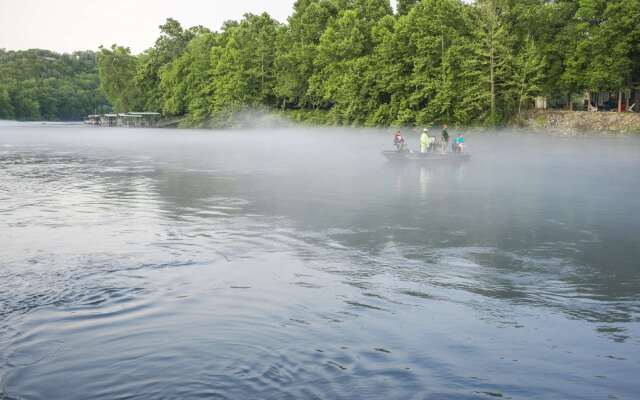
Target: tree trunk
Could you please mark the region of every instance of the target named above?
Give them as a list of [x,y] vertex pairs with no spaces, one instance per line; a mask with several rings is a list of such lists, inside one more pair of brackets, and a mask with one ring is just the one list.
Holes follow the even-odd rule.
[[525,84],[523,81],[522,84],[520,88],[519,98],[518,105],[518,113],[519,117],[522,111],[522,105],[524,101],[525,85]]
[[522,95],[519,100],[518,109],[518,113],[519,117],[521,114],[522,104],[523,100],[522,102]]
[[626,89],[625,92],[625,110],[629,111],[630,101],[631,89]]
[[441,55],[442,83],[444,87],[445,77],[445,69],[444,56],[445,52],[444,35],[444,28],[441,20]]
[[492,122],[495,122],[496,95],[495,94],[495,64],[494,53],[493,42],[490,49],[490,72],[491,94],[491,116]]
[[619,89],[618,94],[618,112],[622,112],[622,89]]
[[567,98],[567,110],[571,111],[573,110],[573,106],[571,98],[571,93],[568,93]]
[[264,53],[262,53],[261,56],[261,96],[264,96],[264,76],[265,72],[264,61]]

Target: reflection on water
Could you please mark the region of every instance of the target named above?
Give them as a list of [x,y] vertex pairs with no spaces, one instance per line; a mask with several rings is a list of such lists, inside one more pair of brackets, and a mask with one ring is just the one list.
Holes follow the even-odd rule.
[[637,240],[640,218],[633,211],[640,193],[634,171],[640,167],[640,141],[632,138],[602,139],[493,135],[471,137],[469,147],[475,156],[469,164],[422,167],[387,165],[378,151],[388,145],[389,137],[379,132],[317,131],[223,132],[145,131],[17,126],[0,129],[0,399],[61,398],[399,398],[434,399],[533,398],[632,398],[638,393],[640,289]]

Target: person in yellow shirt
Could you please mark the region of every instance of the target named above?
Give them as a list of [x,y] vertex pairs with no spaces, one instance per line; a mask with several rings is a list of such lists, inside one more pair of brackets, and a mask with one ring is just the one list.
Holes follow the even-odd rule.
[[427,153],[428,150],[431,142],[431,139],[428,134],[428,129],[424,128],[422,133],[420,137],[420,152],[423,153]]

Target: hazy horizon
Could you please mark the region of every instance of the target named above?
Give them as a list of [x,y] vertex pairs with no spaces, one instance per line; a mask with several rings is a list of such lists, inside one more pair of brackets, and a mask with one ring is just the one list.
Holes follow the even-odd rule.
[[[284,23],[291,14],[295,0],[279,0],[275,2],[265,2],[257,0],[242,0],[234,2],[212,2],[200,0],[186,0],[180,3],[168,0],[140,0],[133,2],[118,0],[110,2],[108,8],[101,3],[78,0],[65,0],[54,2],[39,0],[24,0],[18,3],[4,0],[0,2],[0,47],[9,50],[46,49],[61,53],[85,50],[96,50],[102,45],[107,47],[116,44],[131,48],[134,53],[139,53],[153,46],[159,32],[159,26],[168,18],[175,18],[185,27],[201,25],[218,31],[225,21],[241,19],[245,13],[259,14],[266,11],[275,19]],[[393,6],[396,0],[391,0]]]
[[217,31],[225,21],[240,19],[246,13],[258,14],[266,11],[275,19],[284,23],[292,11],[294,0],[282,0],[267,3],[256,0],[244,0],[233,2],[211,2],[199,0],[187,0],[179,3],[167,0],[140,0],[133,2],[118,0],[111,2],[108,9],[102,3],[77,0],[65,0],[57,2],[51,2],[39,0],[25,0],[20,2],[0,1],[0,47],[9,50],[23,50],[37,48],[46,49],[61,53],[66,53],[83,50],[96,50],[102,45],[107,47],[114,43],[131,48],[134,53],[139,53],[153,46],[159,32],[159,26],[168,18],[174,18],[186,27],[201,25]]

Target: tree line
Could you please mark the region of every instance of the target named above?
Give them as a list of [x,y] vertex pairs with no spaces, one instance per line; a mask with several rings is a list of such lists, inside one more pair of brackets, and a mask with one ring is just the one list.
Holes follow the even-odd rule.
[[154,46],[137,56],[124,46],[101,47],[96,55],[86,52],[60,56],[46,51],[0,52],[0,118],[36,119],[40,118],[65,119],[108,107],[102,92],[115,111],[155,111],[181,121],[183,126],[216,127],[232,125],[239,112],[258,109],[279,112],[294,120],[325,124],[370,126],[447,124],[498,124],[508,122],[531,105],[535,96],[544,96],[570,109],[573,97],[587,92],[640,90],[640,0],[398,0],[395,12],[388,0],[297,0],[286,23],[278,22],[265,13],[259,15],[247,14],[239,21],[227,21],[218,32],[199,26],[184,29],[177,20],[167,19]]
[[152,48],[137,56],[122,46],[101,49],[97,57],[102,87],[117,110],[139,109],[182,118],[183,124],[191,126],[223,126],[232,124],[237,111],[258,108],[281,111],[296,120],[320,123],[373,126],[445,123],[465,124],[506,122],[530,105],[535,95],[561,99],[571,106],[571,95],[588,91],[613,91],[635,88],[640,80],[640,0],[420,0],[399,0],[396,13],[388,0],[298,0],[286,24],[279,23],[267,14],[246,14],[241,21],[228,21],[217,33],[200,26],[187,29],[171,18],[161,28],[161,34]]
[[70,54],[59,54],[45,50],[7,51],[0,48],[0,119],[23,120],[77,120],[95,112],[105,112],[111,109],[110,103],[100,88],[96,53],[91,51],[83,51]]

